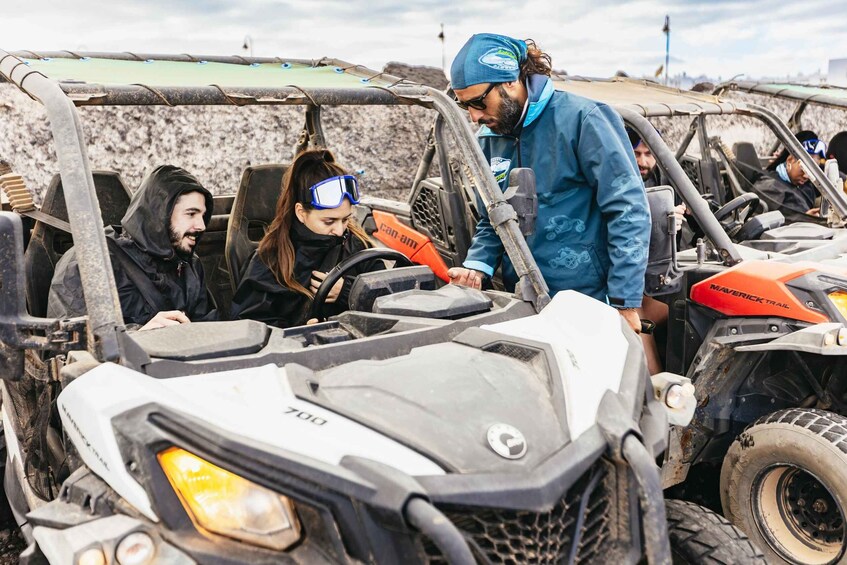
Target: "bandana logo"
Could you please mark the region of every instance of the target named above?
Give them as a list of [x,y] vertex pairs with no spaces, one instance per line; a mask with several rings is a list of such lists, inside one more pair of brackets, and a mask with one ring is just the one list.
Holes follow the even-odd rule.
[[490,167],[496,181],[500,184],[505,179],[511,164],[511,160],[500,157],[493,157],[490,161]]
[[483,54],[478,60],[480,64],[487,66],[496,70],[509,71],[517,71],[519,67],[516,55],[507,49],[500,47],[496,47]]

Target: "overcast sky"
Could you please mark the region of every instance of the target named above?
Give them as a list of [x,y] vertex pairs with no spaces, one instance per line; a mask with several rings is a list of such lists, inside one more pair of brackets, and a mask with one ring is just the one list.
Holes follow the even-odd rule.
[[252,39],[254,55],[299,58],[333,57],[379,69],[389,60],[442,67],[442,47],[437,34],[444,23],[447,66],[469,35],[486,31],[533,39],[553,57],[554,67],[577,75],[608,76],[620,69],[634,75],[651,75],[664,62],[665,40],[662,30],[665,13],[671,17],[670,72],[728,78],[739,73],[754,77],[826,72],[829,58],[847,58],[847,2],[843,0],[807,0],[796,2],[765,0],[638,0],[630,3],[607,0],[432,0],[426,3],[406,0],[241,0],[237,2],[220,0],[2,0],[5,14],[2,18],[2,49],[121,51],[233,55],[247,53],[242,48],[246,35]]

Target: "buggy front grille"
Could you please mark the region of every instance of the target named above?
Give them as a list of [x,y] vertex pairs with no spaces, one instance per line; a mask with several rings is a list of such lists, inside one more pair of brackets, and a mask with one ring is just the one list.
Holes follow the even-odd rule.
[[417,197],[411,207],[411,215],[415,228],[426,232],[434,242],[445,247],[449,244],[445,236],[438,204],[438,190],[424,183],[420,187]]
[[699,160],[684,157],[684,158],[680,160],[680,164],[683,170],[689,178],[697,190],[702,193],[703,192],[703,188],[700,176]]
[[[522,564],[543,565],[567,562],[571,554],[579,524],[579,533],[575,557],[575,563],[591,563],[602,559],[603,545],[611,538],[614,503],[613,474],[610,463],[601,459],[582,477],[576,482],[550,511],[538,512],[466,507],[444,507],[440,508],[469,540],[477,557],[495,564]],[[446,564],[446,560],[432,543],[425,539],[424,546],[428,563],[432,565]],[[584,513],[580,524],[580,511],[583,507]]]

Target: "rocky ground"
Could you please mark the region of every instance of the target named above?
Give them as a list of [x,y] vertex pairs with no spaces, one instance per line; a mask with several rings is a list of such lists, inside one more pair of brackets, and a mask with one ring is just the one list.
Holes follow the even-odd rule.
[[18,530],[10,530],[0,530],[0,565],[16,565],[19,561],[18,557],[26,548],[26,543]]

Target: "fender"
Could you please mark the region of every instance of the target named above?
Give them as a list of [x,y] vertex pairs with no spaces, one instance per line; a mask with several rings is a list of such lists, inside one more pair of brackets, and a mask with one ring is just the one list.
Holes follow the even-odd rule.
[[692,286],[690,298],[695,302],[731,317],[778,317],[808,322],[813,324],[831,322],[824,313],[810,309],[793,294],[785,283],[814,271],[824,270],[820,265],[813,263],[784,263],[769,261],[745,261],[737,265],[702,281]]
[[448,267],[429,237],[422,234],[399,221],[395,215],[384,211],[373,210],[372,214],[378,230],[373,233],[374,237],[387,246],[403,253],[417,264],[429,266],[436,275],[445,282],[450,282],[447,273]]

